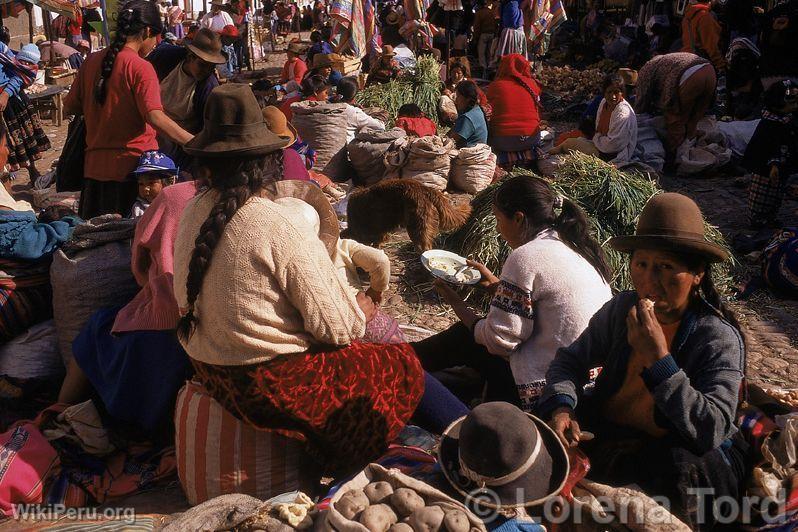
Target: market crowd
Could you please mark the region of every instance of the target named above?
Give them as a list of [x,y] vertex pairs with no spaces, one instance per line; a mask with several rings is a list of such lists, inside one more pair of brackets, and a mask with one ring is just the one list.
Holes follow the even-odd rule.
[[[612,237],[606,244],[626,257],[632,290],[615,290],[613,269],[584,209],[551,184],[570,152],[593,156],[619,169],[635,168],[652,176],[679,171],[705,133],[699,125],[709,115],[733,124],[756,120],[733,163],[745,170],[750,226],[780,230],[780,210],[798,161],[798,56],[795,52],[798,5],[792,0],[767,8],[753,1],[731,0],[723,5],[694,0],[679,17],[661,2],[636,2],[637,22],[618,23],[594,1],[580,19],[568,22],[563,4],[508,0],[436,2],[418,19],[416,2],[369,4],[379,32],[353,74],[338,23],[339,3],[267,2],[255,12],[246,0],[214,0],[194,23],[177,6],[131,0],[120,6],[113,40],[95,53],[81,32],[64,43],[39,39],[15,51],[0,44],[0,163],[14,174],[27,168],[34,193],[46,188],[34,163],[51,147],[28,94],[42,69],[57,62],[76,73],[63,109],[72,119],[66,145],[52,178],[51,202],[42,211],[0,189],[0,397],[8,406],[0,416],[0,465],[10,447],[34,473],[0,467],[0,511],[11,516],[13,504],[27,502],[103,503],[175,468],[192,504],[230,490],[270,496],[300,488],[317,497],[321,475],[343,480],[384,455],[393,442],[438,438],[442,485],[456,498],[491,489],[500,508],[537,507],[561,493],[577,464],[589,462],[588,479],[615,487],[635,485],[648,496],[667,496],[672,513],[693,529],[713,529],[715,518],[700,511],[694,490],[709,489],[709,500],[742,499],[751,479],[756,445],[737,420],[749,397],[744,334],[717,286],[717,266],[729,260],[729,250],[709,239],[701,209],[685,195],[665,191],[647,200],[633,234]],[[411,237],[434,207],[442,225],[452,214],[445,176],[465,172],[448,186],[474,194],[495,183],[490,200],[497,233],[510,250],[499,273],[468,257],[490,305],[480,309],[449,281],[437,277],[432,286],[457,317],[455,325],[412,343],[385,305],[394,265],[376,241],[358,240],[354,228],[341,232],[349,185],[373,193],[374,206],[412,174],[435,193],[390,197]],[[557,46],[564,60],[585,65],[604,58],[613,64],[580,105],[577,125],[554,136],[545,121],[547,95],[539,76]],[[433,93],[408,99],[389,111],[359,104],[363,95],[396,89],[431,63]],[[271,445],[274,459],[270,488],[228,480],[258,446]],[[798,235],[778,241],[781,265],[770,281],[797,292]],[[266,41],[285,44],[286,61],[274,79],[248,77]],[[126,461],[147,460],[152,469],[127,467],[108,487],[96,465],[123,452]],[[641,155],[646,116],[659,120],[660,168]],[[42,338],[48,335],[65,367],[41,382]],[[478,376],[479,391],[465,389],[449,377],[466,368]],[[102,426],[125,433],[128,446],[109,440]],[[144,456],[130,450],[144,441],[152,451]],[[170,468],[161,451],[177,446]],[[367,216],[376,222],[388,215],[376,207]],[[557,45],[557,35],[580,36]],[[366,164],[355,154],[376,153]]]

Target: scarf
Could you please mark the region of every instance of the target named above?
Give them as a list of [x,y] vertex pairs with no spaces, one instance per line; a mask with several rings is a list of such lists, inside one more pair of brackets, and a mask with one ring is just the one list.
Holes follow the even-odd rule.
[[519,54],[508,54],[501,58],[498,74],[496,80],[504,79],[514,81],[522,86],[533,98],[536,103],[539,103],[540,87],[532,76],[530,66],[528,60],[523,56]]
[[25,87],[32,85],[35,80],[38,67],[34,70],[17,62],[12,52],[9,50],[6,52],[0,52],[0,67],[7,70],[8,74],[13,77],[17,77],[21,78]]

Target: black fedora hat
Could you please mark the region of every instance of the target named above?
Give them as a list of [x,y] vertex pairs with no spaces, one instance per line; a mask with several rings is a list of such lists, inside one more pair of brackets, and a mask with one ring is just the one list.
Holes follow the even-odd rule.
[[515,406],[504,402],[488,402],[478,406],[468,415],[456,421],[444,431],[439,449],[439,462],[445,477],[456,491],[482,506],[495,509],[526,507],[538,507],[562,491],[569,473],[569,463],[566,451],[559,439],[547,424],[533,415],[525,413]]

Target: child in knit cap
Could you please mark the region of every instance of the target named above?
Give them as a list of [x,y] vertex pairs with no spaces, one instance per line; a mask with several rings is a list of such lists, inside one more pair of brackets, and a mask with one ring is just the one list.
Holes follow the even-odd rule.
[[175,184],[179,171],[170,157],[158,151],[147,151],[142,154],[137,168],[130,176],[138,180],[138,197],[131,210],[130,218],[134,219],[139,218],[165,187]]
[[[353,240],[338,238],[335,257],[331,257],[337,269],[339,277],[347,283],[354,294],[363,291],[363,286],[358,273],[358,268],[364,270],[369,276],[369,286],[365,293],[377,304],[381,304],[383,292],[387,289],[390,278],[390,262],[386,254],[380,250],[360,243]],[[318,212],[309,204],[296,198],[286,197],[278,199],[274,202],[286,209],[292,219],[300,230],[312,231],[314,235],[318,235],[320,230],[320,220]]]

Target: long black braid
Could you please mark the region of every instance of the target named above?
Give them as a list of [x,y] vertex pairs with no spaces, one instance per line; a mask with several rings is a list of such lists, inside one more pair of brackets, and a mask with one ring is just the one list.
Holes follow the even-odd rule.
[[282,150],[262,157],[246,159],[218,158],[201,159],[198,165],[210,174],[209,187],[220,192],[219,198],[201,227],[195,241],[195,246],[190,261],[186,283],[188,311],[178,322],[177,331],[179,338],[185,342],[191,337],[198,321],[195,315],[195,304],[200,292],[203,281],[211,262],[214,250],[221,238],[227,224],[244,204],[272,182],[279,180],[283,174],[283,158]]
[[121,5],[117,17],[117,27],[114,39],[103,59],[100,77],[95,87],[95,99],[102,106],[105,102],[107,91],[107,83],[112,73],[117,56],[125,46],[128,38],[141,34],[146,30],[150,31],[154,34],[160,33],[163,27],[158,8],[155,3],[147,0],[132,0]]

